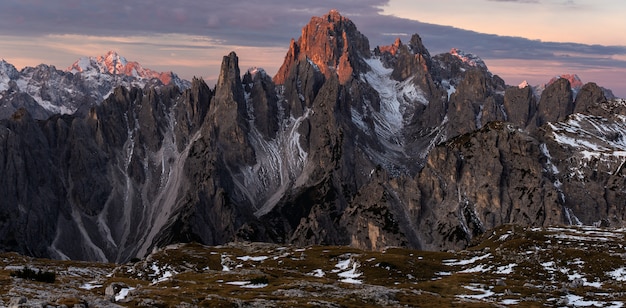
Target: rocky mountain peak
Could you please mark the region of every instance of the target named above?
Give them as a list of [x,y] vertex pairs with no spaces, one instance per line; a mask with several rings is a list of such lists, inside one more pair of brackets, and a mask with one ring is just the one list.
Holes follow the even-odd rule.
[[19,73],[12,64],[8,63],[3,58],[0,62],[0,91],[8,90],[12,87],[10,83],[15,86],[15,79],[19,78]]
[[583,83],[580,77],[576,74],[561,74],[563,75],[553,77],[546,85],[546,87],[551,85],[560,79],[566,79],[570,84],[573,90],[574,89],[579,89],[583,87]]
[[482,68],[487,69],[487,67],[483,60],[479,57],[473,54],[469,53],[467,53],[461,50],[456,48],[452,48],[450,51],[450,54],[456,57],[462,61],[464,63],[468,64],[469,66]]
[[0,76],[5,76],[9,78],[13,79],[17,78],[18,72],[14,66],[3,59],[1,60],[0,61]]
[[225,96],[232,95],[237,102],[241,100],[238,96],[244,95],[240,92],[241,84],[240,69],[238,63],[238,58],[235,52],[231,52],[228,56],[224,56],[223,59],[220,72],[216,86],[216,96]]
[[395,56],[402,45],[402,42],[400,38],[396,38],[396,39],[392,45],[384,46],[378,46],[377,52],[376,53],[380,52],[381,54],[388,53],[393,56]]
[[[110,73],[115,74],[122,71],[129,63],[126,58],[120,55],[116,51],[109,51],[103,56],[98,57],[98,62],[103,62],[106,66],[109,72]],[[137,62],[130,63],[130,67],[134,67]]]
[[295,60],[310,60],[327,78],[332,74],[338,74],[340,83],[344,84],[355,75],[366,70],[366,66],[361,58],[370,56],[368,39],[358,31],[354,23],[335,10],[331,10],[328,14],[322,17],[313,17],[310,21],[302,30],[302,34],[298,41],[292,41],[284,62],[273,80],[277,84],[284,84],[292,66],[296,63]]

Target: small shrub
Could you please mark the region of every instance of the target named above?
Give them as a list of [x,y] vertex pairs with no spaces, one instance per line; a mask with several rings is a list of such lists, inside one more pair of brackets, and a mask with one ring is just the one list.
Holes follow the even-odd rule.
[[259,276],[261,277],[257,277],[250,280],[250,284],[255,285],[269,284],[269,282],[266,276]]
[[388,262],[382,261],[384,262],[381,262],[377,265],[381,268],[383,268],[390,271],[391,270],[395,270],[398,268],[393,264]]
[[56,274],[53,272],[49,272],[47,271],[43,272],[40,270],[35,271],[25,266],[22,270],[13,271],[9,276],[14,277],[43,282],[50,283],[54,283],[56,279]]

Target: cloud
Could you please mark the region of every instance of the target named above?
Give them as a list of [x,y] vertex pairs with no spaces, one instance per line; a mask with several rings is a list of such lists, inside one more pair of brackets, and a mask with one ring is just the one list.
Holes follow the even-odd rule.
[[0,35],[72,34],[110,36],[121,36],[172,33],[182,33],[192,35],[209,36],[229,44],[256,46],[275,46],[288,43],[290,38],[299,35],[300,29],[312,16],[320,16],[334,8],[347,15],[370,15],[377,14],[382,6],[388,4],[387,0],[344,1],[338,2],[329,0],[309,1],[300,0],[236,1],[227,0],[209,1],[183,0],[176,1],[164,0],[136,0],[132,1],[104,0],[79,1],[73,0],[45,1],[25,0],[9,0],[0,2]]
[[[156,69],[179,71],[179,67],[165,67],[166,63],[183,65],[181,75],[216,75],[222,55],[234,50],[238,52],[241,64],[262,66],[271,74],[280,66],[291,38],[298,38],[304,25],[314,16],[322,16],[332,9],[336,9],[355,23],[361,32],[369,38],[371,47],[391,44],[397,36],[407,43],[413,33],[418,33],[432,54],[449,51],[453,46],[475,54],[490,63],[497,60],[500,68],[505,63],[558,63],[552,68],[570,72],[622,70],[626,71],[626,47],[546,42],[518,37],[497,36],[438,25],[383,14],[383,8],[390,4],[390,0],[349,0],[345,1],[323,0],[315,1],[293,0],[239,1],[225,0],[207,1],[185,0],[172,1],[168,0],[93,0],[89,1],[69,0],[48,1],[36,0],[8,0],[0,2],[0,37],[8,38],[3,43],[2,57],[9,53],[21,59],[36,59],[36,54],[53,53],[61,67],[69,66],[78,56],[96,56],[110,49],[116,49],[126,56]],[[492,2],[567,6],[578,5],[573,0],[485,0]],[[194,58],[198,65],[200,71],[192,72]],[[47,47],[53,51],[40,50]],[[264,51],[255,53],[255,49]]]
[[538,0],[489,0],[487,1],[496,2],[506,2],[523,3],[540,3],[540,1]]

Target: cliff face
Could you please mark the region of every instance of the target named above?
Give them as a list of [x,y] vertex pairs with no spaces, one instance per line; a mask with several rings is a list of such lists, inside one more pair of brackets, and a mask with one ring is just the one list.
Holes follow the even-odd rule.
[[353,22],[342,16],[337,11],[333,10],[323,17],[313,17],[310,21],[302,30],[302,34],[297,42],[292,40],[285,61],[274,78],[275,84],[284,84],[293,66],[299,61],[309,60],[327,78],[335,73],[338,77],[340,83],[344,84],[354,77],[366,70],[362,58],[370,56],[369,42],[367,38],[359,32]]
[[279,73],[272,79],[262,70],[251,70],[242,75],[235,52],[224,57],[215,91],[197,78],[183,93],[175,87],[117,88],[106,100],[82,114],[55,116],[39,121],[23,109],[0,121],[0,193],[6,197],[0,201],[0,249],[58,258],[122,261],[149,253],[153,248],[175,242],[196,241],[213,245],[238,240],[302,244],[331,244],[378,250],[390,245],[434,250],[466,247],[472,238],[498,225],[510,223],[533,226],[585,223],[618,226],[624,225],[624,135],[626,131],[626,102],[618,100],[607,101],[602,89],[594,84],[583,85],[575,98],[567,79],[555,80],[537,100],[531,88],[507,87],[502,79],[491,74],[480,58],[456,49],[432,57],[417,34],[406,44],[401,41],[372,49],[350,20],[332,10],[327,16],[312,18],[297,41],[293,40]]
[[38,256],[65,258],[120,261],[148,251],[158,231],[164,225],[177,197],[178,189],[183,183],[182,173],[190,142],[203,120],[211,93],[203,82],[194,81],[194,87],[181,95],[175,87],[146,90],[118,88],[110,97],[83,117],[69,116],[55,116],[43,121],[36,121],[23,109],[2,122],[2,167],[3,192],[11,196],[2,200],[3,233],[2,248],[9,250],[16,250]]

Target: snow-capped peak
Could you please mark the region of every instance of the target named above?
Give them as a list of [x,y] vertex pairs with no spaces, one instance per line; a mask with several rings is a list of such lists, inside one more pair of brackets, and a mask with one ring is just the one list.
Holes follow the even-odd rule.
[[517,86],[521,89],[523,89],[529,86],[528,82],[525,80]]
[[263,76],[267,75],[266,71],[262,68],[258,67],[252,67],[248,69],[248,71],[250,74],[252,78],[254,78],[256,74],[261,74],[261,76]]
[[1,60],[0,61],[0,75],[9,77],[9,78],[13,79],[17,78],[18,74],[17,70],[14,66],[3,59]]
[[136,62],[130,62],[124,57],[113,51],[109,51],[105,55],[96,57],[82,57],[66,70],[73,73],[82,72],[107,73],[115,75],[124,75],[142,78],[151,78],[157,72],[153,72],[150,70],[144,70],[140,64]]
[[473,54],[469,53],[465,53],[465,52],[461,50],[456,48],[452,48],[450,51],[450,54],[456,57],[462,61],[463,62],[471,66],[476,67],[481,67],[486,69],[487,67],[483,60],[479,57]]
[[[98,57],[98,62],[104,63],[109,73],[114,74],[118,74],[125,71],[126,66],[130,64],[125,58],[114,51],[110,51],[104,56]],[[137,62],[137,66],[142,67],[138,64]],[[134,77],[139,77],[138,75]]]
[[159,72],[144,68],[137,62],[133,61],[129,61],[124,57],[114,51],[108,51],[105,55],[94,57],[82,57],[67,69],[67,71],[75,74],[80,72],[88,78],[91,76],[95,77],[104,74],[127,76],[135,78],[139,80],[147,80],[155,78],[160,80],[164,84],[175,83],[179,88],[184,89],[190,87],[189,82],[182,80],[175,74],[171,72]]
[[9,89],[9,82],[18,78],[19,77],[19,73],[12,64],[8,63],[3,59],[1,60],[0,61],[0,91],[3,91]]

